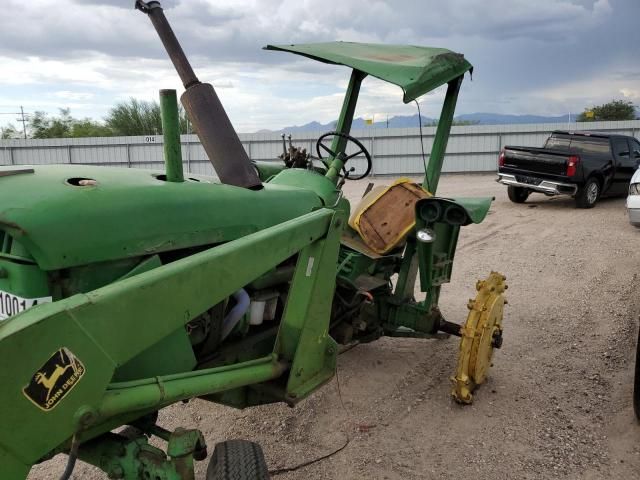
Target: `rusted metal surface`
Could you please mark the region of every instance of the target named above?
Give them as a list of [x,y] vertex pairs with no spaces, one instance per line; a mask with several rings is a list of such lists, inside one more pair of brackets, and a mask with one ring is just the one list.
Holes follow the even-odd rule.
[[242,145],[212,85],[200,82],[194,72],[167,20],[158,2],[145,2],[138,0],[135,7],[148,15],[166,50],[186,90],[181,97],[181,101],[221,182],[227,184],[246,188],[257,189],[262,185],[257,173]]
[[186,88],[194,84],[200,83],[172,29],[165,16],[159,2],[154,1],[146,2],[138,0],[135,5],[135,7],[148,15],[166,50],[183,84]]
[[17,170],[0,170],[0,177],[6,177],[15,175],[24,174],[34,173],[34,169],[21,169]]
[[181,97],[181,101],[189,115],[205,150],[221,182],[232,185],[248,188],[261,187],[261,182],[254,167],[248,157],[212,85],[200,83],[189,87]]

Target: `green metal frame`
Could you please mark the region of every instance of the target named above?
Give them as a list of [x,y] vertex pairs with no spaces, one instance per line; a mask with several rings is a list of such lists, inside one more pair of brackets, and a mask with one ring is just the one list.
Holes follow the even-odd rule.
[[[334,372],[336,350],[334,341],[328,336],[329,318],[325,299],[333,295],[339,238],[346,215],[329,209],[320,209],[314,212],[84,294],[33,308],[3,324],[0,330],[0,358],[19,358],[28,343],[31,351],[40,353],[16,365],[0,393],[0,404],[4,405],[4,427],[0,433],[0,457],[8,480],[24,478],[31,465],[73,436],[86,440],[149,411],[153,411],[180,400],[267,381],[278,377],[291,367],[294,374],[287,383],[287,397],[301,399],[330,378]],[[114,384],[110,382],[116,369],[240,288],[295,254],[299,254],[294,283],[272,355],[240,364]],[[23,381],[37,371],[49,355],[62,346],[71,350],[90,372],[55,409],[45,412],[33,406],[22,393]],[[29,431],[29,436],[15,437],[15,431]],[[123,337],[112,332],[126,332],[126,342]]]
[[[336,131],[343,134],[348,135],[350,132],[359,94],[361,84],[367,74],[355,69],[352,71],[350,79],[336,127]],[[329,160],[330,167],[326,173],[326,177],[337,183],[340,171],[345,166],[339,155]],[[336,153],[345,152],[347,141],[344,137],[335,136],[332,142],[331,150]]]
[[[425,160],[423,186],[431,193],[435,195],[439,181],[449,136],[454,117],[457,100],[463,76],[460,76],[448,83],[446,94],[429,158]],[[367,74],[353,69],[336,128],[337,132],[348,135],[350,132],[361,84]],[[325,175],[329,178],[337,182],[338,175],[344,164],[338,156],[330,160],[330,168]],[[331,148],[333,152],[339,153],[345,151],[347,141],[344,137],[335,136]]]
[[423,186],[426,186],[428,191],[434,195],[436,194],[450,132],[453,121],[458,95],[463,78],[462,76],[449,82],[443,106],[439,120],[428,163],[425,167],[425,176]]

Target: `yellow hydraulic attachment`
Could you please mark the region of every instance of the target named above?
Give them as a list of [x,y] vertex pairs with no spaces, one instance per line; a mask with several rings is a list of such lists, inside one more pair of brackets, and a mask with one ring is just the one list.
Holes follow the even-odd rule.
[[467,404],[472,403],[474,389],[486,380],[487,372],[491,364],[494,347],[499,348],[502,342],[502,329],[503,307],[507,302],[503,293],[508,287],[505,282],[506,277],[499,273],[493,271],[486,280],[479,280],[476,285],[478,293],[475,299],[470,299],[468,305],[470,311],[467,320],[460,330],[461,336],[460,350],[456,374],[452,379],[454,386],[452,390],[452,395],[457,402]]

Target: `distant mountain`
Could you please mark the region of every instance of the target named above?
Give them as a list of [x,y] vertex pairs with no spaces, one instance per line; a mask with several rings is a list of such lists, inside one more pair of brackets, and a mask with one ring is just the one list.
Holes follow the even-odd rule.
[[[365,119],[361,117],[354,119],[352,125],[352,129],[381,128],[403,128],[418,127],[418,114],[408,116],[398,116],[390,117],[387,125],[387,118],[383,121],[377,121],[371,125],[367,124]],[[292,126],[277,130],[270,130],[264,129],[256,133],[265,133],[269,132],[282,133],[293,133],[313,131],[327,131],[334,130],[337,120],[324,124],[314,121],[308,123],[300,126]],[[436,120],[432,118],[421,116],[423,125],[432,123]]]
[[[455,121],[468,122],[473,124],[488,125],[518,124],[553,123],[564,123],[570,121],[569,114],[558,116],[520,115],[515,115],[491,113],[475,113],[471,114],[463,114],[455,117]],[[371,125],[366,124],[365,119],[361,117],[354,119],[352,129],[381,128],[410,128],[418,126],[418,114],[406,116],[395,116],[381,121],[377,121]],[[294,133],[316,131],[329,131],[335,128],[336,121],[330,122],[323,124],[316,121],[313,121],[303,125],[286,127],[279,130],[270,130],[264,129],[257,132]],[[429,117],[421,116],[423,126],[433,124],[437,120]],[[577,114],[571,114],[571,121],[575,121]]]

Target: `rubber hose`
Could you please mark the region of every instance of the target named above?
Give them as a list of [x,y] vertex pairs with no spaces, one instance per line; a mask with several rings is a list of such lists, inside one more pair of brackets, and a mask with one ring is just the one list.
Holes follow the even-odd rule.
[[70,451],[68,455],[68,460],[65,469],[60,478],[60,480],[68,480],[70,479],[76,464],[78,453],[79,444],[74,434]]
[[234,299],[236,300],[236,304],[226,316],[223,320],[221,338],[223,340],[228,336],[238,323],[242,317],[247,311],[250,305],[250,298],[248,294],[244,289],[240,289],[233,294]]

